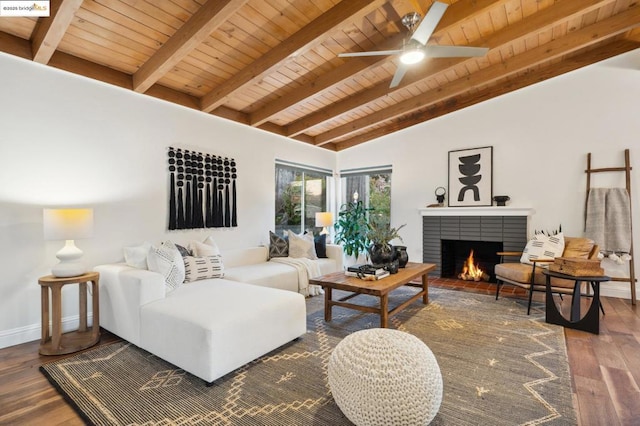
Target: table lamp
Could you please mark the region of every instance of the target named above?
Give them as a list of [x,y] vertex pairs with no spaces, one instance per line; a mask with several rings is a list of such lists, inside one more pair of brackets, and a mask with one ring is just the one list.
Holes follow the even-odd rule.
[[44,236],[46,240],[66,240],[64,247],[57,252],[56,256],[60,262],[52,268],[52,274],[57,277],[72,277],[84,274],[88,270],[81,258],[83,253],[75,244],[73,240],[92,237],[93,228],[93,209],[84,208],[82,209],[43,209],[43,218]]
[[333,225],[333,216],[332,212],[316,212],[315,215],[315,226],[323,228],[319,235],[329,234],[328,227]]

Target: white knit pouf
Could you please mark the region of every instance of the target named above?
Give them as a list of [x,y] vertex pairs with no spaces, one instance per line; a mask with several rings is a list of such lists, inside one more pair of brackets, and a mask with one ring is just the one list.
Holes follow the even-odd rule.
[[437,361],[432,352],[421,340],[410,334],[396,330],[377,328],[355,332],[343,339],[334,349],[328,362],[328,381],[333,396],[338,406],[349,420],[358,426],[401,425],[428,425],[437,414],[442,400],[443,388],[442,376]]

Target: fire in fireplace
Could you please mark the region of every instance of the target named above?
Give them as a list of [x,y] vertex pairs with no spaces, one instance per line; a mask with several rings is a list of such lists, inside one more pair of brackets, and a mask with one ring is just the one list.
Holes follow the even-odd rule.
[[[478,280],[496,282],[494,272],[495,265],[500,262],[500,256],[496,254],[503,250],[503,242],[487,241],[453,240],[449,240],[441,239],[441,276],[445,278],[459,278],[462,273],[469,274],[469,258],[472,250],[472,263],[473,269],[480,269],[484,274]],[[466,266],[468,272],[463,272]],[[474,277],[466,279],[476,280]]]
[[458,274],[458,278],[467,281],[489,281],[490,277],[491,276],[484,271],[476,264],[473,255],[475,250],[471,250],[467,259],[463,266],[462,271]]

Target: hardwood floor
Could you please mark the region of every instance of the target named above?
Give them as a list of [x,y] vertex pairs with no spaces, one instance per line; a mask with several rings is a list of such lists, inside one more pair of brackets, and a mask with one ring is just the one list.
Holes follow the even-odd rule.
[[[640,308],[632,306],[628,300],[603,297],[602,301],[606,314],[601,319],[599,335],[569,329],[565,330],[574,393],[573,397],[579,419],[579,424],[585,426],[598,425],[640,425]],[[38,370],[41,365],[64,356],[42,356],[38,354],[39,342],[35,341],[0,350],[0,425],[84,425],[82,420]],[[495,294],[495,285],[447,279],[431,279],[429,285],[463,291]],[[525,298],[524,290],[506,285],[501,290],[501,297]],[[103,330],[100,345],[109,344],[120,339]],[[542,300],[543,294],[535,294],[536,300]]]

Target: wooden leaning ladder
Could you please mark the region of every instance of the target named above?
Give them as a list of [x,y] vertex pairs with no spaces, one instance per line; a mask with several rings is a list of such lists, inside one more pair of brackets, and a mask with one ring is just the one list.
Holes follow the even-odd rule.
[[[587,158],[587,168],[585,171],[587,174],[586,184],[587,188],[585,206],[585,216],[588,202],[589,191],[591,188],[591,173],[610,172],[625,172],[626,188],[628,194],[631,202],[631,170],[629,149],[625,149],[624,153],[625,157],[625,163],[624,167],[597,168],[595,169],[591,168],[591,153],[588,153]],[[629,278],[619,277],[612,277],[610,281],[625,282],[630,282],[631,298],[632,305],[636,305],[636,291],[635,264],[635,260],[633,257],[633,235],[631,205],[630,206],[631,228],[631,245],[629,254],[630,254],[632,258],[629,262]]]

